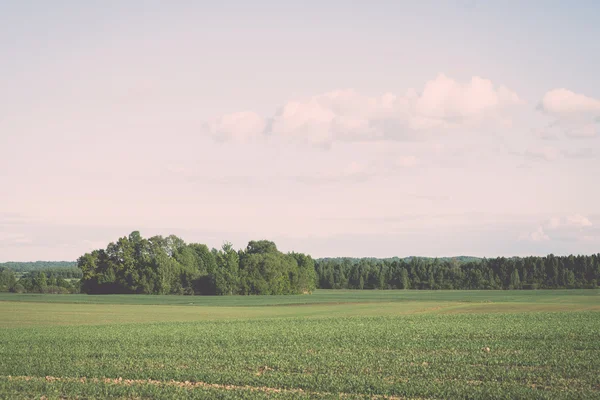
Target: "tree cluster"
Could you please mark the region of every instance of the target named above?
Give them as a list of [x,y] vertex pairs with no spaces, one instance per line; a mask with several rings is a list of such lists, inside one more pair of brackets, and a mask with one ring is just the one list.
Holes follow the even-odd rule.
[[72,275],[71,271],[66,271],[59,269],[57,274],[54,270],[40,271],[34,271],[23,274],[18,280],[14,270],[3,267],[0,267],[0,292],[31,293],[55,293],[60,294],[75,293],[79,293],[79,281],[73,283],[69,280],[65,279],[65,275]]
[[272,241],[251,241],[245,249],[237,251],[228,243],[224,244],[221,249],[209,249],[205,244],[187,243],[176,236],[143,238],[136,230],[127,237],[121,237],[115,242],[110,242],[106,248],[95,250],[80,257],[77,263],[82,272],[81,292],[93,294],[124,293],[155,294],[200,294],[205,295],[244,294],[293,294],[311,292],[315,287],[315,273],[314,262],[310,256],[297,253],[285,254],[279,251]]
[[17,281],[15,274],[11,269],[4,267],[0,267],[0,292],[14,291],[15,286]]
[[7,268],[12,270],[15,272],[24,272],[39,271],[43,270],[46,271],[52,269],[54,270],[59,269],[77,270],[77,263],[73,261],[35,261],[33,262],[6,262],[0,263],[0,268]]
[[318,259],[315,264],[318,280],[317,287],[325,289],[484,289],[526,289],[549,288],[596,288],[600,279],[600,254],[589,256],[555,256],[551,254],[544,257],[540,257],[480,259],[461,262],[455,259],[434,259],[413,257],[409,259],[336,258],[332,259]]

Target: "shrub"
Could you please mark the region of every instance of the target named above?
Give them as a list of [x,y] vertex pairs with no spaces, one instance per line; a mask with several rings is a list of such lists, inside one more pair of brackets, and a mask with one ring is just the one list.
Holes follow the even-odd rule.
[[22,293],[26,292],[26,291],[25,287],[21,284],[20,283],[16,283],[14,287],[12,287],[10,291],[14,293]]

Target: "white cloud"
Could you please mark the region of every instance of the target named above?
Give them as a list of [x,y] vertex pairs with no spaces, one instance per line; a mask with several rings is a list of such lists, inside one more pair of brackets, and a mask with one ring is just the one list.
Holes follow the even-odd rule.
[[554,115],[570,115],[587,113],[600,114],[600,100],[595,99],[584,95],[578,94],[566,89],[553,89],[546,93],[541,102],[541,107],[543,111]]
[[558,228],[561,224],[561,219],[558,217],[553,217],[547,222],[547,226],[552,229],[554,229]]
[[262,134],[325,147],[336,141],[404,140],[417,138],[458,128],[463,129],[475,128],[487,122],[509,124],[504,109],[523,103],[516,93],[503,86],[496,87],[491,81],[477,76],[465,83],[458,82],[441,74],[434,79],[426,83],[421,93],[410,88],[403,96],[387,93],[377,97],[365,96],[351,89],[334,91],[304,99],[287,102],[266,122],[255,113],[248,112],[225,115],[207,125],[209,133],[220,139],[244,139]]
[[550,240],[550,238],[546,233],[543,227],[539,226],[536,231],[521,236],[522,241],[523,239],[530,240],[536,242],[546,241]]
[[575,93],[569,90],[560,88],[552,90],[546,93],[537,108],[555,119],[541,134],[542,137],[552,137],[556,136],[555,131],[563,132],[566,136],[574,138],[588,138],[598,136],[600,132],[600,100],[583,95]]
[[590,236],[590,229],[594,226],[588,217],[578,214],[563,216],[555,216],[546,221],[542,224],[534,231],[520,236],[520,240],[529,240],[538,242],[557,239],[560,240],[588,240]]
[[593,226],[592,222],[586,217],[580,214],[574,214],[572,215],[564,216],[560,217],[556,216],[549,219],[546,223],[546,227],[549,229],[574,228],[580,228],[589,227]]
[[220,141],[234,140],[241,142],[246,142],[261,136],[265,128],[265,120],[257,114],[253,112],[236,112],[238,113],[227,114],[217,118],[205,124],[204,128],[215,140]]
[[517,94],[502,86],[495,88],[492,82],[477,76],[472,78],[469,83],[462,84],[449,78],[442,74],[435,79],[426,83],[423,93],[416,100],[416,112],[420,117],[439,119],[450,121],[455,119],[474,118],[480,117],[492,110],[509,105],[522,103]]
[[570,216],[566,217],[565,225],[569,226],[578,227],[589,227],[593,225],[590,220],[586,217],[579,214],[577,214]]

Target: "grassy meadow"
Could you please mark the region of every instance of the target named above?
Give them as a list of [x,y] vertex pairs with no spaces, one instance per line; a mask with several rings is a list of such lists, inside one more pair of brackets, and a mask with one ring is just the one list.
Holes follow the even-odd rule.
[[226,398],[559,398],[600,398],[600,290],[508,291],[317,291],[311,295],[289,296],[238,296],[216,297],[188,296],[66,295],[0,294],[0,398]]

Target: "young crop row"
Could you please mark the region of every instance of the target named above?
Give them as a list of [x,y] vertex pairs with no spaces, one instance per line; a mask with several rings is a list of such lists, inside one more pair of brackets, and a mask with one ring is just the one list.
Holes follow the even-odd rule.
[[[468,315],[415,315],[399,317],[369,317],[304,319],[300,318],[178,323],[0,329],[0,374],[4,393],[23,383],[5,377],[27,377],[84,378],[89,381],[73,385],[98,388],[100,394],[108,384],[88,380],[108,378],[112,379],[195,382],[235,387],[251,398],[266,395],[296,397],[311,393],[322,395],[345,393],[350,395],[449,398],[463,397],[480,398],[581,398],[600,397],[600,312],[573,313],[478,314]],[[260,387],[286,389],[282,392],[244,391],[243,387]],[[67,381],[35,383],[42,386],[60,388],[71,383]],[[222,393],[219,387],[201,388]],[[133,390],[110,387],[112,391]]]

